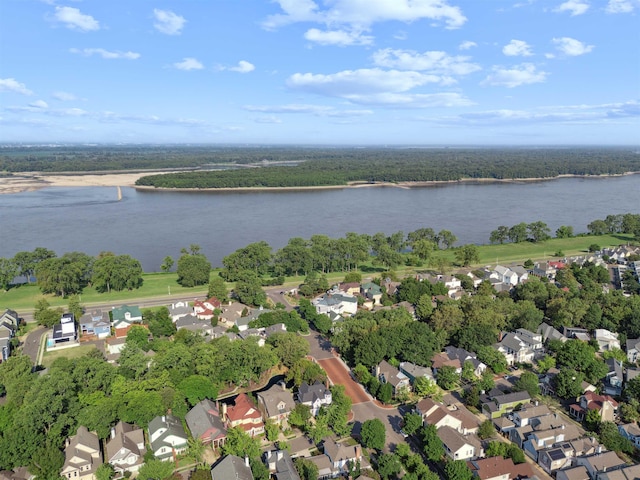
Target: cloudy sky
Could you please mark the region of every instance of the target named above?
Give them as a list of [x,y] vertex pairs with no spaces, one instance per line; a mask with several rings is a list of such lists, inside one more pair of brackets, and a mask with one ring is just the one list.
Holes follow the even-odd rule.
[[76,142],[179,143],[486,145],[584,144],[636,145],[640,143],[640,0],[82,0],[0,0],[0,142]]

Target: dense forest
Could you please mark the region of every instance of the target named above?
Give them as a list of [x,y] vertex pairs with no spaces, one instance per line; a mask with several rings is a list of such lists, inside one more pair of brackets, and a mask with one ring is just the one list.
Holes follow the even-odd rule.
[[515,179],[520,178],[548,178],[563,174],[588,175],[619,174],[632,171],[640,171],[640,155],[628,148],[503,148],[443,148],[357,147],[215,146],[131,146],[100,145],[96,146],[39,146],[35,147],[5,146],[0,149],[0,172],[10,173],[31,172],[66,172],[70,173],[173,169],[194,171],[166,175],[144,177],[137,184],[170,188],[276,187],[299,186],[342,185],[353,182],[443,181],[473,178]]
[[369,183],[392,182],[454,181],[464,179],[505,179],[550,178],[565,174],[572,175],[594,175],[617,174],[640,170],[640,156],[629,151],[609,149],[349,149],[330,151],[324,158],[310,159],[295,166],[270,166],[262,168],[218,171],[196,171],[143,177],[137,181],[137,185],[170,188],[296,187],[343,185],[355,182]]

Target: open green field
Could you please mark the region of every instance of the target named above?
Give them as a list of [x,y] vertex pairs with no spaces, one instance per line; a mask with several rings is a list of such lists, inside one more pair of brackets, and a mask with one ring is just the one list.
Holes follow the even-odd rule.
[[42,361],[42,365],[48,368],[58,358],[64,357],[68,359],[72,359],[79,358],[87,354],[91,351],[96,349],[96,345],[80,345],[80,346],[71,348],[67,348],[58,350],[50,351],[45,351]]
[[[616,246],[633,242],[633,235],[613,234],[612,235],[592,236],[591,235],[560,239],[552,239],[537,244],[529,242],[479,246],[480,262],[477,266],[501,264],[522,263],[526,260],[547,260],[557,258],[554,253],[561,251],[567,256],[586,254],[590,245],[596,244],[601,247]],[[139,289],[131,291],[99,293],[92,288],[86,288],[80,297],[81,303],[85,306],[106,303],[125,303],[142,299],[163,298],[167,299],[193,296],[200,297],[206,295],[207,286],[185,288],[177,284],[177,275],[173,273],[150,273],[143,276],[143,286]],[[23,285],[0,293],[0,311],[10,308],[19,312],[31,311],[38,300],[44,296],[52,306],[66,307],[69,300],[51,295],[42,295],[37,285]],[[446,258],[455,267],[455,254],[453,249],[434,251],[433,259]],[[368,264],[361,265],[363,276],[376,276],[386,269]],[[396,269],[399,276],[411,273],[426,267],[400,267]],[[326,275],[330,283],[342,281],[345,273],[336,272]],[[303,282],[304,277],[286,277],[286,286],[295,286]],[[218,271],[213,271],[211,275],[216,275]]]

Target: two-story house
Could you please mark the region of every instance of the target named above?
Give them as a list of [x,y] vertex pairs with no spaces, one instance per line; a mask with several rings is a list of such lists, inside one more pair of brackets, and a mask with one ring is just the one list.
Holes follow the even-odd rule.
[[296,395],[296,400],[300,403],[309,406],[312,415],[316,417],[321,407],[328,406],[332,403],[332,395],[330,390],[321,381],[316,381],[312,386],[304,382],[301,384]]
[[99,339],[108,338],[111,334],[111,323],[107,312],[104,312],[100,309],[94,309],[82,315],[79,321],[80,329],[82,336],[94,336]]
[[138,471],[144,463],[144,456],[146,452],[143,430],[125,422],[120,421],[111,429],[111,433],[105,444],[105,462],[111,464],[114,468],[117,477],[122,476],[127,472],[133,473]]
[[508,365],[513,365],[516,363],[532,363],[534,358],[535,352],[530,347],[529,342],[523,341],[519,335],[515,333],[508,333],[503,336],[501,341],[493,346],[504,356]]
[[375,367],[375,372],[376,377],[380,382],[382,384],[389,383],[393,388],[393,393],[394,397],[403,391],[410,391],[411,387],[409,379],[405,374],[401,372],[395,367],[389,364],[387,361],[383,360]]
[[185,416],[185,420],[193,438],[198,438],[206,445],[210,445],[214,448],[222,447],[226,439],[227,430],[222,419],[217,404],[208,399],[204,399],[194,406]]
[[618,402],[608,395],[600,395],[593,392],[587,392],[579,398],[579,403],[570,405],[570,415],[580,421],[585,420],[588,410],[597,410],[602,421],[614,421],[618,406]]
[[115,336],[119,338],[126,337],[129,330],[134,324],[140,324],[142,321],[142,315],[139,306],[132,306],[124,305],[120,307],[115,307],[111,310],[112,324],[115,332]]
[[437,435],[442,442],[447,456],[454,460],[468,460],[483,456],[484,452],[480,439],[474,434],[465,436],[460,433],[456,429],[449,426],[443,426],[437,430]]
[[148,425],[149,441],[152,452],[156,458],[165,461],[175,460],[177,455],[185,451],[188,446],[188,436],[185,431],[180,420],[171,415],[158,416],[151,420]]
[[221,404],[223,417],[227,428],[240,427],[252,437],[264,433],[264,423],[260,412],[250,399],[247,394],[243,393],[236,397],[233,404],[229,405],[225,403]]
[[287,428],[289,415],[295,406],[293,395],[286,387],[284,383],[271,386],[268,390],[257,393],[258,407],[266,421],[270,420],[283,428]]
[[76,435],[66,440],[64,452],[65,456],[65,460],[60,473],[61,476],[68,479],[89,480],[96,480],[95,472],[103,462],[100,447],[100,442],[98,436],[83,426],[79,426]]

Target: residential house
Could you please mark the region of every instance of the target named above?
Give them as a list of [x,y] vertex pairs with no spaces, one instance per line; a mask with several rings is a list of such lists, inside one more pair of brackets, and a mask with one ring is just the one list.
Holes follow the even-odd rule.
[[328,406],[332,403],[332,395],[330,390],[321,381],[316,381],[312,386],[304,382],[301,384],[296,395],[296,399],[299,403],[310,406],[311,414],[316,417],[321,407]]
[[222,419],[217,404],[208,399],[204,399],[194,406],[185,416],[185,420],[193,438],[198,438],[206,445],[210,444],[214,449],[222,446],[226,439],[227,430]]
[[563,332],[564,336],[569,339],[575,339],[580,340],[584,342],[590,342],[591,338],[588,330],[582,328],[576,327],[571,327],[563,326]]
[[640,339],[627,339],[626,343],[626,347],[627,359],[629,363],[635,364],[639,358],[640,350]]
[[530,272],[534,275],[540,277],[545,277],[550,280],[554,280],[557,272],[557,269],[554,262],[540,262],[535,264],[533,270]]
[[454,367],[457,373],[461,373],[465,361],[470,361],[474,368],[474,374],[477,376],[481,376],[486,369],[486,365],[478,360],[475,353],[467,351],[463,349],[451,346],[447,346],[444,351],[435,355],[432,360],[432,368],[437,377],[437,369],[445,365]]
[[107,312],[104,312],[98,308],[82,315],[79,321],[80,331],[83,336],[94,336],[100,339],[106,338],[111,335],[111,323]]
[[543,350],[543,336],[539,333],[535,333],[523,328],[518,328],[515,332],[520,339],[527,344],[529,348],[535,352]]
[[326,480],[330,479],[335,478],[340,475],[334,473],[332,463],[330,459],[325,453],[313,456],[307,457],[305,458],[314,464],[318,470],[318,480]]
[[558,340],[564,343],[567,339],[563,334],[552,326],[548,324],[543,322],[537,329],[537,333],[541,334],[544,343],[546,343],[550,340]]
[[501,341],[494,345],[494,348],[504,355],[508,365],[513,365],[516,363],[532,363],[534,358],[535,352],[530,348],[530,344],[527,342],[522,340],[518,334],[512,333],[508,333],[502,337]]
[[618,336],[618,334],[605,329],[595,329],[594,334],[595,339],[598,344],[600,352],[609,351],[616,349],[620,349],[620,342]]
[[116,354],[119,355],[126,344],[126,337],[120,338],[112,337],[106,339],[106,346],[107,354],[114,355]]
[[636,422],[628,423],[629,424],[618,425],[618,430],[622,436],[626,438],[632,442],[636,447],[636,448],[640,448],[640,428]]
[[624,374],[623,363],[614,358],[610,358],[605,361],[609,371],[603,380],[604,389],[604,393],[608,395],[620,396],[622,392],[622,386],[624,378]]
[[329,458],[334,476],[343,475],[348,471],[349,464],[356,464],[359,460],[362,464],[362,450],[360,445],[337,444],[332,438],[328,438],[323,441],[323,448],[324,454]]
[[518,274],[509,268],[501,265],[497,265],[490,274],[490,278],[494,278],[498,280],[505,285],[514,286],[518,284],[519,278]]
[[212,480],[255,480],[251,470],[248,457],[244,459],[234,455],[226,455],[213,464],[210,471]]
[[343,282],[338,285],[338,289],[342,292],[343,292],[349,295],[354,295],[359,294],[361,290],[361,286],[359,282]]
[[227,428],[240,427],[252,437],[264,433],[264,424],[261,413],[255,406],[246,393],[242,393],[236,397],[233,404],[229,405],[222,403],[222,412]]
[[360,295],[365,298],[365,304],[369,304],[369,308],[381,305],[382,294],[382,290],[379,285],[372,282],[368,282],[361,285],[360,290]]
[[574,466],[585,466],[591,480],[596,480],[601,472],[603,473],[615,468],[624,466],[625,462],[620,459],[614,451],[605,451],[589,455],[575,458]]
[[422,416],[424,425],[433,425],[438,429],[444,426],[449,426],[455,429],[459,432],[464,435],[477,432],[480,424],[478,418],[463,406],[459,406],[454,404],[448,406],[441,403],[436,403],[431,399],[427,398],[418,402],[415,408],[415,412]]
[[0,471],[0,480],[34,480],[36,476],[29,472],[28,467],[17,467],[12,470],[4,470]]
[[194,313],[193,307],[189,305],[188,301],[178,301],[180,302],[172,303],[168,308],[169,314],[171,318],[174,324],[178,319],[190,314]]
[[635,464],[628,466],[624,466],[598,474],[597,480],[636,480],[640,479],[640,464]]
[[295,406],[293,395],[286,387],[284,382],[271,386],[268,390],[257,393],[258,407],[266,421],[270,420],[283,428],[287,428],[289,415]]
[[60,322],[54,325],[51,333],[47,340],[47,348],[62,346],[78,346],[78,332],[73,313],[66,313],[62,315]]
[[202,320],[206,320],[210,321],[214,317],[216,309],[221,311],[222,307],[222,303],[216,297],[212,297],[203,301],[195,300],[193,306],[193,312],[198,318]]
[[19,319],[18,315],[15,311],[7,309],[0,317],[0,362],[6,361],[9,357],[11,353],[11,339],[15,337],[19,326]]
[[467,463],[475,477],[481,480],[515,480],[527,478],[533,478],[534,473],[532,467],[526,463],[515,465],[511,458],[504,458],[499,456],[484,459],[472,460]]
[[608,395],[599,395],[594,392],[587,392],[579,398],[579,403],[570,406],[570,414],[579,421],[583,421],[589,410],[595,410],[599,412],[601,421],[614,421],[618,406],[618,402]]
[[83,426],[79,426],[76,435],[66,440],[64,452],[65,456],[65,461],[59,474],[67,479],[90,480],[96,480],[95,472],[103,462],[100,447],[100,442],[98,436]]
[[526,404],[519,410],[513,412],[510,416],[516,427],[522,427],[528,425],[538,418],[551,415],[551,412],[547,405]]
[[587,469],[583,466],[577,466],[561,470],[556,472],[556,480],[591,480],[588,473]]
[[492,396],[487,402],[482,405],[482,412],[490,419],[496,418],[513,411],[519,406],[529,402],[531,398],[529,394],[525,391],[524,391]]
[[582,434],[575,425],[563,423],[561,425],[546,429],[542,428],[535,430],[526,436],[527,438],[522,447],[526,454],[539,464],[548,473],[571,465],[571,458],[575,455],[575,451],[569,441],[579,439]]
[[264,328],[263,335],[267,340],[271,335],[272,335],[280,333],[286,333],[287,331],[286,325],[283,323],[278,323]]
[[174,460],[178,454],[186,451],[188,444],[188,436],[185,431],[180,420],[171,415],[164,415],[162,416],[157,416],[149,422],[148,426],[149,440],[152,452],[156,458],[165,461],[170,461]]
[[395,367],[384,360],[375,367],[375,374],[381,384],[388,383],[392,385],[394,397],[403,391],[410,391],[411,387],[409,379],[405,374],[401,372]]
[[399,365],[399,371],[408,377],[412,386],[416,379],[417,378],[425,378],[429,380],[434,381],[433,373],[431,368],[427,367],[420,366],[410,362],[401,362]]
[[449,426],[443,426],[437,430],[437,434],[443,444],[446,454],[453,460],[468,460],[483,456],[483,451],[480,440],[475,434],[465,436],[461,434],[455,429]]
[[357,311],[358,304],[357,299],[354,295],[349,295],[336,289],[334,289],[319,297],[313,300],[311,304],[315,307],[317,314],[328,314],[330,311],[345,317],[354,315]]
[[229,328],[235,325],[235,321],[242,316],[242,313],[246,310],[247,312],[249,308],[245,305],[241,303],[237,302],[233,302],[228,305],[224,305],[222,308],[222,311],[218,317],[221,324]]
[[528,280],[529,276],[529,271],[525,268],[523,266],[517,265],[509,268],[516,274],[517,278],[517,284],[523,283],[524,282]]
[[142,315],[139,307],[124,305],[117,308],[113,308],[111,312],[112,322],[115,332],[115,336],[119,338],[126,337],[127,334],[132,325],[142,323]]
[[111,434],[105,445],[105,462],[111,464],[114,468],[117,477],[123,476],[127,472],[133,473],[138,471],[140,467],[144,464],[144,456],[146,452],[143,430],[125,422],[119,421],[116,426],[111,428]]
[[203,336],[213,336],[213,327],[210,321],[204,320],[204,321],[192,314],[188,314],[179,318],[175,323],[176,329],[180,330],[184,329]]
[[[573,440],[579,437],[578,432],[573,424],[568,424],[563,417],[557,414],[532,418],[527,424],[513,429],[510,433],[509,439],[521,448],[525,449],[527,441],[531,438],[529,453],[531,457],[537,460],[537,451],[542,448],[546,448],[561,440]],[[530,436],[536,434],[534,438]]]
[[268,450],[263,456],[264,462],[269,470],[269,472],[275,476],[276,480],[301,480],[290,455],[287,450]]

